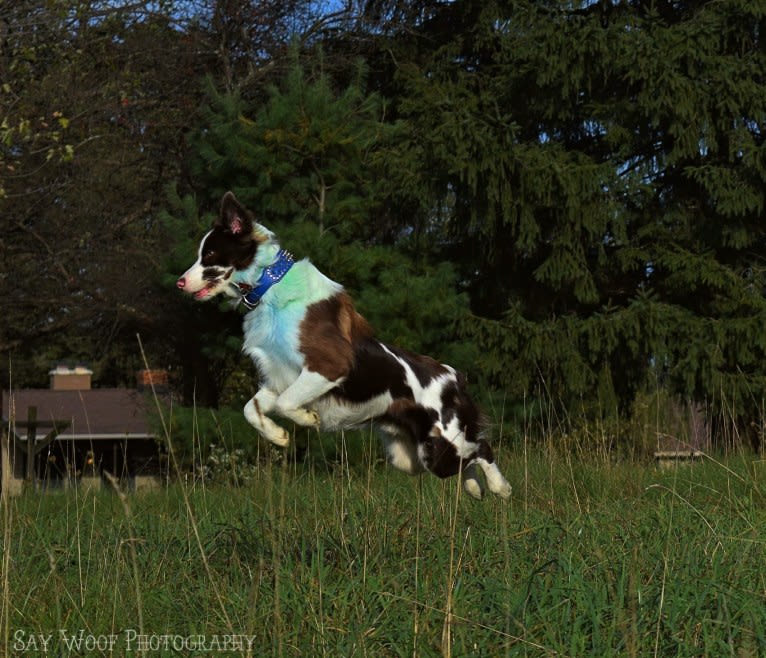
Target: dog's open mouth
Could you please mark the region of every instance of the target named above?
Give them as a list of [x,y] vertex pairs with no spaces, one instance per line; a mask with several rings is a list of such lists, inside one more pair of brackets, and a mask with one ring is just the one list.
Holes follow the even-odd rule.
[[204,299],[206,297],[210,294],[214,286],[214,283],[209,283],[204,287],[197,292],[193,293],[193,297],[198,300]]

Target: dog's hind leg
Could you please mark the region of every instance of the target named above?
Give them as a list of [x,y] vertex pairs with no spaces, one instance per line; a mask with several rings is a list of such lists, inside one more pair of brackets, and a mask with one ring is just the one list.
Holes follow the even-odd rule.
[[380,428],[379,433],[382,441],[390,464],[395,468],[411,475],[415,475],[421,473],[425,470],[417,454],[417,449],[412,439],[401,431],[394,427],[389,428]]
[[341,381],[333,381],[329,380],[319,373],[304,368],[296,380],[278,396],[274,404],[274,410],[280,415],[302,426],[317,426],[321,422],[317,412],[306,407],[338,385]]
[[245,405],[244,412],[245,417],[252,426],[265,438],[276,445],[283,447],[289,443],[289,433],[265,415],[274,409],[274,404],[277,398],[277,394],[268,388],[263,388]]
[[477,458],[476,462],[482,469],[487,480],[487,485],[492,492],[504,499],[509,499],[512,492],[512,487],[504,477],[495,463],[491,463],[486,461],[481,458]]
[[494,460],[493,454],[489,445],[483,440],[479,440],[479,453],[475,461],[481,468],[486,478],[489,490],[504,499],[509,499],[512,492],[512,488],[500,471]]

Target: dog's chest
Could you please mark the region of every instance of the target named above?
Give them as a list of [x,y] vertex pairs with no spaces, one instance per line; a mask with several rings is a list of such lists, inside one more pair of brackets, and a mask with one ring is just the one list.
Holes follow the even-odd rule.
[[297,375],[303,367],[303,356],[299,349],[301,324],[306,314],[306,307],[296,304],[281,308],[276,308],[267,304],[262,304],[244,317],[244,340],[243,351],[255,360],[262,378],[279,389],[289,384]]

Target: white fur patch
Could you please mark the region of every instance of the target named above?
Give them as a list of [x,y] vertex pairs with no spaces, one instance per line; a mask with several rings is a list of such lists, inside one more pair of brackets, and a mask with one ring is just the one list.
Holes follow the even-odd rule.
[[415,447],[411,440],[401,437],[396,433],[392,433],[381,431],[381,436],[388,458],[389,463],[395,468],[410,475],[415,475],[423,472],[424,470],[421,460]]
[[[427,385],[423,386],[407,361],[396,355],[383,344],[382,348],[404,368],[407,384],[411,388],[415,402],[425,408],[435,410],[441,417],[442,407],[442,396],[445,386],[456,381],[455,369],[445,366],[449,372],[443,373],[429,381]],[[444,438],[454,445],[458,458],[467,460],[474,454],[476,445],[465,440],[465,434],[459,420],[455,415],[445,427],[440,420],[434,423]]]
[[335,431],[359,426],[385,413],[393,399],[390,393],[386,392],[364,402],[358,403],[342,401],[337,399],[331,394],[325,396],[316,401],[315,407],[320,416],[322,429],[329,431]]

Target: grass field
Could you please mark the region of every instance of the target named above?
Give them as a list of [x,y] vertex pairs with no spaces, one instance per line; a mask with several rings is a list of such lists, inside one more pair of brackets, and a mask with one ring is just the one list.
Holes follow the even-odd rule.
[[2,595],[0,651],[9,656],[191,656],[766,656],[766,469],[754,458],[711,460],[662,472],[650,464],[573,461],[563,454],[505,454],[500,455],[501,464],[515,490],[507,504],[491,496],[479,503],[458,492],[457,480],[413,479],[376,464],[308,468],[284,463],[266,467],[245,487],[175,484],[157,491],[120,496],[110,490],[91,494],[74,491],[14,497],[2,508]]

